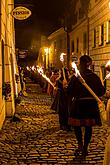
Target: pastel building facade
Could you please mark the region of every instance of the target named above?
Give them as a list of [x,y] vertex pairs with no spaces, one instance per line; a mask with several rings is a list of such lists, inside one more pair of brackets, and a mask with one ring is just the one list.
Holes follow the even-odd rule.
[[54,67],[58,69],[59,68],[61,68],[62,64],[62,62],[60,58],[60,57],[62,53],[66,54],[62,57],[64,57],[64,65],[66,65],[67,61],[67,36],[65,30],[64,32],[64,28],[61,28],[59,29],[48,36],[49,50],[49,63],[51,67]]
[[[1,0],[0,3],[0,128],[2,128],[3,123],[6,117],[10,117],[14,115],[15,111],[15,96],[16,98],[20,89],[20,84],[16,81],[16,77],[19,73],[18,74],[18,69],[16,61],[15,50],[15,36],[14,23],[14,19],[11,14],[12,9],[13,11],[14,5],[14,0]],[[4,86],[7,86],[7,89],[6,87],[4,91]],[[7,96],[4,95],[7,93],[8,92]],[[5,91],[5,94],[4,93]]]
[[[70,41],[70,63],[73,61],[77,61],[80,56],[84,54],[87,54],[91,56],[93,60],[93,64],[92,68],[95,73],[102,79],[106,78],[105,77],[109,72],[105,70],[105,66],[106,64],[110,59],[110,1],[108,0],[89,0],[91,1],[85,0],[85,1],[81,0],[77,0],[75,5],[76,5],[74,12],[74,14],[72,28],[71,32],[69,33]],[[49,57],[49,66],[54,66],[58,68],[61,67],[60,57],[61,53],[65,53],[64,60],[66,66],[67,62],[67,33],[65,32],[63,27],[54,32],[48,36],[48,42],[49,52],[47,57]],[[110,79],[107,79],[105,84],[107,90],[110,90]],[[84,1],[86,6],[85,8],[84,3]],[[86,1],[88,2],[87,6]]]
[[[90,3],[90,10],[88,15],[89,17],[89,53],[91,56],[94,62],[95,73],[96,72],[99,76],[100,74],[100,68],[101,68],[106,65],[106,64],[110,59],[110,11],[109,0],[91,0]],[[110,79],[107,79],[106,82],[107,90],[110,90]],[[108,72],[105,73],[108,74]]]
[[[93,61],[93,69],[96,74],[100,76],[104,79],[105,77],[109,72],[105,71],[105,67],[106,63],[110,60],[110,10],[109,6],[110,4],[109,0],[90,0],[88,6],[87,10],[82,18],[80,17],[79,17],[81,6],[81,0],[78,0],[76,4],[76,8],[77,18],[76,24],[73,27],[73,29],[70,34],[71,50],[71,56],[73,60],[77,57],[77,59],[82,55],[84,54],[88,54],[92,57]],[[110,90],[110,79],[107,79],[106,82],[106,89],[109,90]]]

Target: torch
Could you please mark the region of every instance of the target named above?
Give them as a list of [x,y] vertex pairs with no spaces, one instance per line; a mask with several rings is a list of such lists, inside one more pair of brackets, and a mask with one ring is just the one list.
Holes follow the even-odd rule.
[[86,87],[87,90],[91,93],[98,103],[98,105],[100,112],[102,121],[106,121],[106,115],[105,106],[103,102],[101,100],[94,92],[88,85],[83,78],[80,73],[78,69],[77,68],[76,64],[73,62],[72,61],[72,66],[75,70],[75,76],[78,77],[78,78],[82,84]]
[[[110,59],[105,66],[105,69],[108,71],[110,71]],[[105,77],[103,81],[104,81],[109,78],[110,78],[110,73],[108,73]]]
[[109,60],[106,65],[105,68],[107,71],[110,71],[110,60]]
[[63,87],[66,87],[67,85],[67,81],[65,76],[64,65],[64,57],[62,56],[67,55],[65,53],[61,53],[60,58],[61,63],[62,61],[63,67],[64,68],[62,68],[64,80],[63,81]]
[[54,85],[47,76],[43,73],[43,69],[38,67],[37,70],[41,76],[45,79],[46,79],[46,81],[52,85],[55,90],[55,86]]

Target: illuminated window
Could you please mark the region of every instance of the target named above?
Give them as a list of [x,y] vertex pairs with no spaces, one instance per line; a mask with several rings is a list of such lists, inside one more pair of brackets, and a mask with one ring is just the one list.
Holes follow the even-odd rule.
[[110,43],[110,21],[107,21],[106,26],[106,43]]
[[99,44],[100,46],[104,44],[104,25],[103,23],[100,27],[99,25]]

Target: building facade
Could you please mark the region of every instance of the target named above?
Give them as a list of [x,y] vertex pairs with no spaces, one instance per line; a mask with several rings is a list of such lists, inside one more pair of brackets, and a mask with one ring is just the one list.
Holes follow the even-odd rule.
[[[107,65],[106,64],[110,59],[110,11],[109,0],[92,0],[90,1],[90,5],[89,18],[89,53],[92,58],[94,62],[95,67],[94,65],[95,72],[99,75],[100,68],[104,68],[103,66]],[[107,90],[110,90],[110,79],[107,79],[106,82]],[[107,75],[107,72],[106,73]]]
[[48,36],[49,48],[49,65],[50,67],[61,68],[62,64],[60,57],[63,52],[64,54],[64,65],[68,64],[67,63],[67,35],[65,31],[64,32],[64,28],[61,28],[59,29],[51,34],[52,35]]
[[14,23],[14,19],[11,14],[12,9],[13,11],[14,5],[14,0],[1,0],[0,3],[0,76],[1,74],[0,79],[0,127],[1,129],[6,116],[10,117],[14,115],[15,111],[15,98],[18,94],[19,90],[17,78],[18,74],[19,74],[18,71],[16,60],[15,51],[15,38]]
[[[77,61],[80,56],[84,54],[87,54],[91,56],[93,60],[93,71],[98,75],[104,80],[105,77],[109,72],[105,70],[105,66],[106,64],[110,59],[110,1],[108,0],[78,0],[75,5],[76,5],[74,12],[74,19],[71,32],[69,33],[70,39],[70,64],[72,60],[73,61]],[[63,51],[66,55],[67,53],[67,38],[66,33],[63,28],[61,28],[54,32],[48,37],[50,50],[49,53],[49,64],[58,68],[61,66],[60,63],[60,55]],[[106,88],[108,90],[110,90],[110,78],[103,82],[105,82]],[[67,63],[67,56],[65,59],[65,63]]]
[[89,38],[88,39],[89,35],[89,31],[88,16],[85,14],[80,11],[82,11],[81,9],[83,8],[82,4],[80,0],[78,0],[76,3],[76,5],[74,13],[74,17],[75,21],[74,25],[72,25],[72,31],[70,33],[70,47],[71,57],[72,61],[76,60],[83,54],[88,54],[89,48],[88,42]]
[[[93,68],[94,72],[102,78],[104,79],[106,75],[108,73],[105,69],[106,62],[107,63],[110,59],[110,11],[109,0],[91,0],[89,1],[87,10],[84,14],[82,18],[80,16],[80,11],[83,6],[81,6],[81,0],[78,0],[76,4],[76,9],[75,13],[77,13],[76,23],[73,27],[73,29],[71,33],[70,32],[71,51],[71,56],[73,60],[80,57],[83,54],[88,54],[92,57],[93,61]],[[110,79],[107,79],[106,82],[106,89],[109,90],[110,90]]]

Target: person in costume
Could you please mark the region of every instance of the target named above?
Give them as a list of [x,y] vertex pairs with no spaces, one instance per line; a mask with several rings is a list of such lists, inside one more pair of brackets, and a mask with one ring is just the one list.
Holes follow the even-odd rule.
[[[59,76],[56,80],[56,84],[55,85],[57,90],[54,100],[52,104],[51,109],[57,111],[55,112],[59,114],[59,119],[60,129],[63,130],[67,130],[67,131],[71,129],[69,128],[68,123],[68,104],[66,102],[67,98],[66,91],[66,85],[65,87],[64,82],[67,81],[68,83],[69,79],[68,73],[66,68],[63,68],[62,67],[59,71]],[[65,73],[65,81],[64,79],[64,75]],[[63,70],[63,69],[64,69],[64,73]]]
[[[75,151],[75,155],[77,155],[81,154],[85,157],[88,153],[88,147],[90,143],[92,136],[92,127],[96,125],[100,126],[102,125],[100,117],[100,114],[97,102],[95,98],[92,95],[80,81],[78,77],[73,74],[67,88],[67,94],[69,98],[69,121],[68,119],[69,124],[73,126],[78,144],[78,147]],[[105,91],[105,89],[101,82],[100,78],[94,73],[89,69],[91,64],[92,64],[92,60],[89,55],[84,55],[80,57],[78,67],[79,67],[79,71],[81,75],[85,81],[96,94],[99,97],[104,95]],[[82,127],[84,127],[84,138],[83,137]]]

